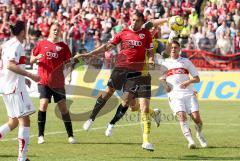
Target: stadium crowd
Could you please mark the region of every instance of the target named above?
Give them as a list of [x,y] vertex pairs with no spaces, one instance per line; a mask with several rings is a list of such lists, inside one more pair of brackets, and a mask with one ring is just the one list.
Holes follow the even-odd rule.
[[[181,15],[184,19],[184,28],[180,34],[180,39],[183,46],[188,49],[197,49],[209,51],[219,55],[225,55],[240,52],[240,2],[236,0],[148,0],[87,0],[83,1],[75,0],[0,0],[0,44],[10,38],[10,31],[9,24],[16,22],[16,20],[24,20],[27,24],[27,31],[26,50],[29,55],[36,41],[40,39],[48,36],[51,24],[56,21],[61,25],[62,36],[62,40],[69,45],[74,56],[77,53],[88,52],[106,42],[123,28],[128,26],[130,21],[130,12],[137,9],[143,12],[146,19],[170,17],[176,15]],[[159,50],[156,52],[161,53],[164,49],[165,42],[168,38],[171,31],[167,23],[157,29],[154,36],[158,41]],[[106,61],[111,60],[116,53],[116,50],[104,54]]]

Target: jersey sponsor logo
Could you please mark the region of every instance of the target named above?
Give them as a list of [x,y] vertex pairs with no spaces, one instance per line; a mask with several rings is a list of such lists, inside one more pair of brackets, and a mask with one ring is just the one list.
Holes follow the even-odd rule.
[[176,68],[168,70],[166,75],[167,77],[175,74],[189,74],[188,70],[184,68]]
[[127,41],[128,45],[133,46],[137,46],[135,47],[142,46],[142,42],[140,41],[133,40],[129,40]]
[[143,39],[145,38],[145,34],[139,34],[139,36],[142,40]]
[[58,53],[50,52],[46,52],[47,58],[48,59],[52,59],[53,58],[57,59],[58,57]]

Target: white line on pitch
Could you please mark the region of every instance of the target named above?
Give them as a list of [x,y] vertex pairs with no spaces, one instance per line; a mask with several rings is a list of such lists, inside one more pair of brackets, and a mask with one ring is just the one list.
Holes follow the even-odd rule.
[[[53,135],[66,133],[66,131],[59,131],[57,132],[49,132],[44,134],[44,136]],[[118,125],[116,125],[116,127],[120,127],[133,126],[140,124],[141,123],[131,123],[133,124]],[[11,141],[17,140],[19,138],[11,138],[7,139],[1,140],[2,142]],[[104,129],[107,127],[105,126],[103,127],[91,128],[90,131],[102,129]],[[82,129],[76,129],[78,130],[74,130],[74,132],[80,132],[85,130]],[[37,137],[39,136],[36,135],[30,135],[30,138]]]
[[[225,125],[232,126],[240,126],[240,124],[230,123],[231,124],[223,123],[204,123],[204,125],[211,126],[227,126]],[[51,135],[62,134],[67,132],[65,131],[60,131],[56,132],[51,132],[45,133],[45,136]],[[141,124],[138,122],[129,124],[121,125],[116,125],[116,127],[122,127],[133,126]],[[104,129],[107,127],[105,126],[103,127],[101,127],[91,128],[90,131]],[[7,139],[1,140],[3,142],[16,140],[19,138],[11,138]],[[167,123],[162,122],[161,124],[172,125],[176,124],[177,126],[178,124],[178,122]],[[81,132],[85,130],[82,129],[76,129],[78,130],[74,130],[74,132]],[[30,138],[37,137],[37,135],[30,135]]]

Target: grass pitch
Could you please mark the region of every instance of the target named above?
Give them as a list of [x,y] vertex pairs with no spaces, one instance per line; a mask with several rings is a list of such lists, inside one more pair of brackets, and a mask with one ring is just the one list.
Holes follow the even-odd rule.
[[[90,131],[86,132],[82,130],[83,121],[79,121],[78,116],[86,119],[88,114],[79,114],[91,110],[96,100],[89,97],[89,99],[72,99],[73,103],[71,107],[71,112],[75,114],[73,125],[75,133],[75,137],[79,143],[74,145],[67,144],[67,136],[62,121],[55,115],[55,104],[50,104],[47,114],[47,121],[45,133],[45,139],[46,143],[41,145],[37,145],[37,113],[33,114],[31,118],[31,136],[29,150],[29,159],[32,161],[105,161],[130,161],[173,160],[235,160],[240,160],[240,119],[239,102],[227,101],[200,101],[200,110],[202,118],[204,122],[204,133],[208,141],[209,148],[204,149],[200,148],[192,150],[187,149],[187,143],[181,132],[179,124],[172,115],[166,100],[152,100],[151,105],[152,108],[160,108],[162,112],[161,116],[163,121],[158,129],[152,122],[151,141],[154,145],[155,151],[151,152],[145,151],[141,149],[142,139],[141,127],[139,123],[139,117],[138,113],[133,113],[129,111],[125,117],[116,125],[112,138],[104,135],[107,123],[115,113],[115,110],[97,118]],[[8,134],[6,138],[0,142],[0,161],[16,161],[17,157],[18,143],[16,139],[18,130],[16,129]],[[1,98],[0,100],[0,124],[3,124],[7,120],[5,107]],[[195,137],[195,130],[192,121],[190,121],[193,134]],[[34,105],[38,108],[38,99],[33,99]],[[197,144],[198,148],[201,145]]]

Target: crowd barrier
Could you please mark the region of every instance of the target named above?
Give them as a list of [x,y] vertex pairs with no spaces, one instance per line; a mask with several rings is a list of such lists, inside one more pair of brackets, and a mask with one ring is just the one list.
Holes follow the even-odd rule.
[[[240,100],[240,85],[239,80],[240,76],[240,72],[231,72],[209,71],[199,71],[201,80],[200,83],[194,84],[195,88],[198,92],[198,98],[201,100]],[[111,70],[103,70],[90,69],[86,70],[78,71],[77,70],[73,72],[73,79],[69,85],[68,78],[66,80],[66,91],[69,97],[97,97],[105,88],[111,72]],[[152,96],[154,100],[158,98],[163,99],[167,98],[165,91],[164,93],[164,88],[161,84],[159,80],[159,71],[155,70],[151,71],[152,79]],[[34,85],[31,90],[30,95],[33,96],[38,96],[36,86]],[[119,91],[116,95],[122,95]]]
[[209,52],[201,50],[183,50],[183,54],[184,52],[188,58],[192,61],[195,66],[203,70],[219,70],[223,71],[236,70],[234,71],[240,70],[240,53],[231,54],[224,56]]

